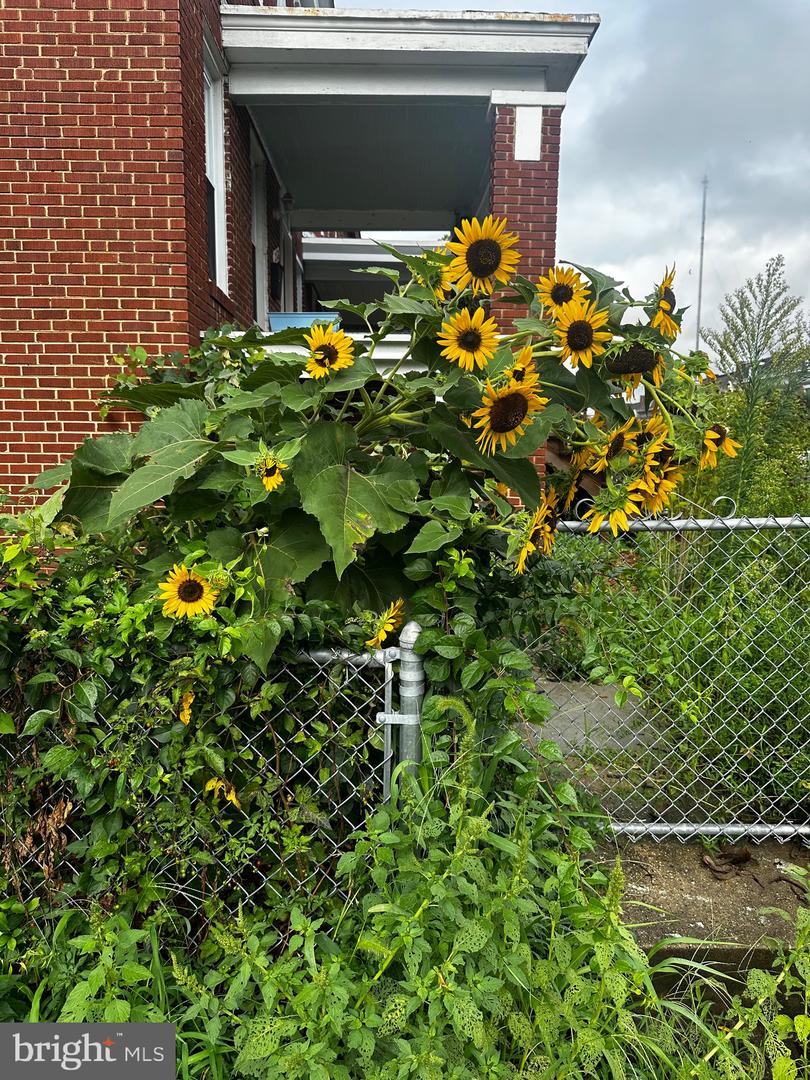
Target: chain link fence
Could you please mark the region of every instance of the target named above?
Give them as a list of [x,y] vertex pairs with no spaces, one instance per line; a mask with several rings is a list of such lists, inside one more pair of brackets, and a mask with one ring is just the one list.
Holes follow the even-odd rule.
[[[392,772],[399,761],[419,758],[418,723],[424,686],[422,660],[412,650],[420,629],[414,622],[402,629],[399,646],[356,655],[344,649],[323,649],[300,654],[295,662],[276,666],[268,674],[261,710],[229,709],[223,725],[216,716],[187,730],[188,742],[201,747],[213,732],[219,746],[238,749],[232,774],[234,802],[209,797],[194,769],[164,770],[166,747],[180,736],[136,716],[126,732],[112,726],[99,708],[92,718],[97,740],[93,761],[114,764],[124,787],[137,793],[127,800],[130,818],[119,823],[140,841],[116,853],[114,829],[98,828],[108,817],[104,796],[86,787],[80,767],[51,770],[57,759],[52,748],[42,757],[35,736],[0,739],[0,774],[5,773],[0,808],[2,863],[12,893],[25,902],[60,895],[70,902],[84,904],[92,893],[103,902],[103,893],[92,880],[94,864],[111,853],[130,879],[135,868],[142,892],[154,900],[163,900],[188,919],[189,941],[206,928],[205,911],[224,909],[234,915],[241,906],[287,902],[295,893],[344,895],[335,867],[351,835],[362,823],[367,812],[388,798]],[[44,778],[24,804],[14,800],[13,776],[44,765],[53,778]],[[206,766],[216,765],[207,750]]]
[[717,517],[635,520],[628,534],[613,538],[606,523],[596,536],[581,521],[561,522],[555,552],[562,598],[530,646],[539,672],[538,686],[554,701],[557,710],[541,733],[559,743],[572,776],[607,810],[616,831],[634,838],[712,836],[790,839],[810,834],[810,518],[757,519]]

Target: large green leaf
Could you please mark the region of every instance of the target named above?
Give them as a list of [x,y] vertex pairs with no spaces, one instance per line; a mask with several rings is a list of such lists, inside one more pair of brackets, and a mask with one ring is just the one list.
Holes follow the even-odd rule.
[[593,408],[609,418],[616,418],[627,419],[632,413],[632,407],[611,393],[609,386],[605,383],[593,369],[580,365],[577,370],[576,377],[576,387],[583,394],[585,407]]
[[162,411],[153,419],[144,424],[135,437],[133,457],[150,456],[156,451],[170,444],[199,439],[204,433],[205,422],[210,412],[202,401],[189,400],[180,402]]
[[392,314],[410,314],[439,316],[437,310],[430,302],[392,294],[387,294],[382,301],[382,308]]
[[60,485],[70,478],[71,474],[71,462],[66,462],[53,468],[44,471],[39,474],[26,485],[23,490],[39,489],[45,490]]
[[540,483],[536,468],[526,459],[509,459],[499,455],[483,455],[477,447],[473,434],[469,431],[458,428],[449,412],[438,407],[428,426],[429,433],[439,444],[460,459],[492,475],[518,493],[524,504],[530,508],[536,507],[539,501]]
[[271,528],[264,543],[261,555],[261,565],[266,578],[284,579],[294,583],[302,582],[329,559],[330,551],[320,531],[317,520],[298,510],[292,510],[284,514],[279,523]]
[[106,475],[110,475],[128,472],[131,466],[134,446],[134,437],[126,433],[115,433],[85,440],[75,451],[73,461],[81,467],[92,469]]
[[320,423],[311,429],[293,466],[296,484],[301,492],[303,508],[318,520],[323,535],[332,550],[336,573],[339,577],[375,532],[394,532],[406,523],[407,517],[392,507],[386,495],[386,488],[391,476],[384,470],[364,476],[346,461],[349,450],[357,443],[353,429],[344,424]]
[[203,439],[187,439],[164,447],[154,454],[150,463],[143,466],[130,475],[113,495],[110,503],[109,522],[111,526],[119,523],[143,507],[151,504],[168,495],[180,481],[189,477],[200,467],[205,458],[213,452],[214,446],[210,441]]

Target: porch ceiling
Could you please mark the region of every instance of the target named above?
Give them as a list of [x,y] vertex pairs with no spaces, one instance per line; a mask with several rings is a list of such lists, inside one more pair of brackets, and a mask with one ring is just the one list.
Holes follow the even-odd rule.
[[598,25],[598,17],[480,12],[446,13],[222,6],[223,46],[229,63],[229,94],[249,108],[282,183],[293,196],[292,225],[302,229],[447,229],[458,216],[476,212],[487,193],[492,103],[559,105]]

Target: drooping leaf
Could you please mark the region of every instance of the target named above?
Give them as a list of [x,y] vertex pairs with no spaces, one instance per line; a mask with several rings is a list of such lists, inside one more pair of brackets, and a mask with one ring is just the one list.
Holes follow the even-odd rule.
[[75,518],[80,521],[85,531],[90,533],[104,530],[108,526],[109,512],[112,495],[127,478],[122,474],[106,475],[91,469],[84,468],[74,463],[71,473],[70,485],[65,493],[62,506],[61,516],[65,518]]
[[291,510],[284,514],[279,523],[270,529],[266,538],[260,558],[265,577],[287,580],[293,583],[304,581],[328,559],[330,552],[315,519],[298,510]]
[[218,528],[208,533],[206,540],[208,550],[212,558],[222,563],[228,563],[242,555],[245,549],[245,542],[243,534],[238,530],[232,527]]
[[184,399],[203,399],[205,389],[203,383],[181,383],[168,381],[159,383],[144,382],[132,387],[117,387],[107,392],[104,396],[106,401],[123,403],[131,408],[144,412],[151,407],[156,406],[165,409]]
[[406,522],[406,516],[392,507],[386,495],[386,472],[364,475],[346,461],[349,450],[357,443],[354,429],[342,424],[319,423],[311,429],[294,464],[296,484],[301,492],[303,508],[318,520],[322,534],[332,549],[337,577],[341,576],[346,567],[357,557],[358,552],[375,532],[393,532]]
[[258,666],[262,673],[266,674],[269,662],[272,657],[281,638],[282,629],[278,621],[272,618],[258,619],[242,628],[241,639],[242,651]]
[[476,445],[472,432],[457,427],[449,411],[440,409],[435,410],[428,427],[430,435],[443,447],[462,460],[492,475],[516,491],[526,506],[530,508],[536,507],[539,501],[540,481],[535,467],[526,459],[509,459],[497,454],[492,456],[482,454]]
[[504,457],[511,459],[526,458],[533,454],[545,444],[552,430],[567,421],[568,413],[560,404],[549,404],[543,411],[536,415],[524,435],[517,439],[515,445],[507,449],[504,453]]
[[392,314],[404,314],[427,315],[438,317],[438,313],[436,309],[429,301],[414,299],[410,297],[393,294],[387,294],[382,301],[382,308]]

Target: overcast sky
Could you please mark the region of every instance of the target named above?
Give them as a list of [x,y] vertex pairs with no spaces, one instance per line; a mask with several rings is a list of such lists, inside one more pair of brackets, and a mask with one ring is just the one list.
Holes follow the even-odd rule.
[[[558,257],[610,271],[642,296],[659,279],[665,263],[677,262],[677,303],[692,305],[684,323],[685,344],[694,343],[702,176],[708,172],[709,182],[702,324],[716,326],[722,296],[762,268],[768,257],[780,252],[786,257],[788,281],[794,293],[810,297],[810,0],[599,0],[589,3],[556,0],[553,11],[600,13],[603,22],[570,89],[563,122],[558,238]],[[546,11],[550,5],[528,0],[461,2],[449,0],[348,0],[345,7]]]

